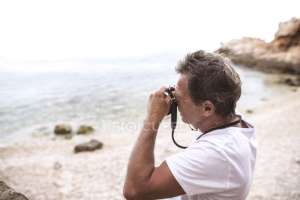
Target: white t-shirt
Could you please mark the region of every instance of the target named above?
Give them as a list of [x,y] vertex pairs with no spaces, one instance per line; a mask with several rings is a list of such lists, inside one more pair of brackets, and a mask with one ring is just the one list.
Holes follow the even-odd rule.
[[244,200],[248,194],[252,180],[256,157],[256,144],[254,128],[250,128],[228,127],[228,128],[216,130],[208,133],[199,139],[194,141],[188,148],[177,154],[171,156],[166,159],[167,165],[177,181],[185,191],[186,195],[175,197],[170,199],[185,200],[211,200],[225,199],[236,200]]

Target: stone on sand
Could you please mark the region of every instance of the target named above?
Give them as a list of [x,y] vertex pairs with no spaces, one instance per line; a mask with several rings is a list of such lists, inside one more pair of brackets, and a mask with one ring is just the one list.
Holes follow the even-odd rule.
[[70,134],[72,133],[72,129],[71,125],[67,124],[57,124],[54,129],[54,133],[57,135],[65,135]]
[[81,125],[78,130],[77,133],[78,134],[86,134],[94,132],[95,129],[91,126],[85,125]]
[[88,142],[79,144],[75,146],[74,151],[76,153],[87,151],[94,151],[98,149],[101,149],[103,147],[103,143],[95,139],[93,139]]

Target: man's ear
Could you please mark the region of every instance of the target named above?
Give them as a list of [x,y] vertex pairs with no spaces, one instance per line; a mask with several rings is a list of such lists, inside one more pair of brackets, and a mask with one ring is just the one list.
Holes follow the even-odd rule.
[[215,112],[215,107],[213,103],[211,101],[207,100],[203,102],[202,103],[202,112],[204,116],[208,117],[214,114]]

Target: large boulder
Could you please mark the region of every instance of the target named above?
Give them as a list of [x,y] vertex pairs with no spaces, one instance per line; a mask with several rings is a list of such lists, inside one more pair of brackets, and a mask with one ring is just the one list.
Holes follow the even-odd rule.
[[300,74],[300,19],[294,18],[287,22],[280,23],[279,28],[272,42],[268,43],[260,39],[254,38],[245,37],[241,39],[231,41],[222,45],[216,52],[224,55],[228,57],[235,63],[244,65],[249,67],[253,67],[263,71],[270,72],[278,72],[294,74]]
[[11,188],[2,181],[0,181],[0,200],[28,200],[28,198],[27,198],[22,194],[17,192]]

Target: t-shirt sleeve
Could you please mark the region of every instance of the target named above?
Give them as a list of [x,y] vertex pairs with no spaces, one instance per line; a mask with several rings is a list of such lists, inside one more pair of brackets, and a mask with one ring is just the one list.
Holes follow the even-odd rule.
[[166,159],[166,162],[171,172],[177,181],[188,195],[210,193],[214,193],[224,191],[228,187],[229,171],[229,166],[225,155],[223,151],[218,148],[215,144],[210,143],[206,141],[200,141],[195,143],[183,151],[177,154],[171,156]]

